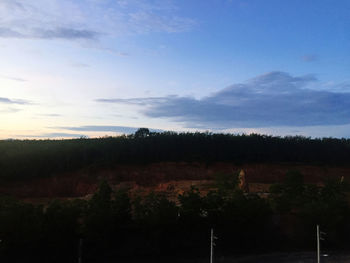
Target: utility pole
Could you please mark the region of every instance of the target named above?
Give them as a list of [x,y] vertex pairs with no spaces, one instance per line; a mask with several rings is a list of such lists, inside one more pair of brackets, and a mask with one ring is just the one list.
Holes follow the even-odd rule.
[[213,228],[211,228],[211,235],[210,250],[210,263],[213,263]]
[[214,236],[214,232],[213,228],[211,228],[211,232],[210,247],[210,263],[213,263],[214,253],[214,246],[216,245],[215,243],[215,239],[216,239],[218,238]]
[[[324,241],[325,240],[325,236],[328,235],[324,232],[320,231],[320,228],[318,224],[317,227],[317,263],[320,263],[321,262],[320,257],[321,259],[321,241]],[[327,254],[323,254],[322,256],[328,256]]]
[[319,225],[317,225],[317,263],[320,263],[320,234]]
[[78,263],[82,263],[82,252],[83,244],[83,240],[81,237],[79,240],[78,256]]

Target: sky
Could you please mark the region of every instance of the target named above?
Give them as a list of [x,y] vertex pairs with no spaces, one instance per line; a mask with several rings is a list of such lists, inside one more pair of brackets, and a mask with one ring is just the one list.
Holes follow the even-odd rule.
[[156,131],[203,131],[233,133],[258,133],[278,136],[299,135],[310,137],[350,137],[350,0],[294,0],[290,1],[268,0],[0,0],[0,139],[34,139],[114,136],[134,132],[140,127],[147,127]]

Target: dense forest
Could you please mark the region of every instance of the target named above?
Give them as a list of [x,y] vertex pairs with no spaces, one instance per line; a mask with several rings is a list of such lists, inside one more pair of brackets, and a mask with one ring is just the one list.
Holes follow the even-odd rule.
[[350,139],[338,139],[330,138],[314,139],[297,136],[293,137],[278,137],[254,134],[248,135],[241,135],[206,133],[197,133],[151,132],[146,128],[141,128],[134,134],[116,137],[93,138],[89,139],[85,138],[66,140],[0,140],[0,180],[13,180],[38,177],[52,176],[64,172],[90,167],[111,167],[116,164],[142,164],[156,162],[170,161],[203,162],[208,163],[218,161],[238,163],[274,163],[278,162],[303,163],[321,165],[346,165],[350,163]]
[[349,187],[343,180],[325,182],[323,187],[304,183],[302,174],[295,171],[287,173],[282,183],[272,185],[269,198],[261,198],[256,195],[243,193],[237,186],[238,173],[215,177],[216,189],[204,195],[194,188],[178,195],[177,200],[170,200],[165,193],[150,193],[146,195],[131,195],[128,189],[120,189],[114,192],[106,181],[102,181],[98,190],[90,200],[77,199],[62,201],[53,201],[46,206],[29,204],[4,196],[0,198],[0,262],[78,262],[79,254],[83,262],[165,262],[180,262],[185,259],[209,258],[210,229],[213,228],[217,237],[215,251],[216,258],[231,257],[235,258],[240,255],[281,251],[314,250],[316,225],[320,225],[322,231],[327,233],[322,245],[323,251],[347,248],[350,244],[350,208],[347,199]]

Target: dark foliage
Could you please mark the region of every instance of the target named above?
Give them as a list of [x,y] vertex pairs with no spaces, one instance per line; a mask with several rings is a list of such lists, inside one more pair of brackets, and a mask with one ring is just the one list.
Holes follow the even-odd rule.
[[279,250],[313,249],[315,245],[315,232],[317,223],[326,234],[326,240],[321,242],[323,250],[332,249],[345,249],[350,243],[348,222],[350,218],[350,211],[347,196],[349,192],[348,184],[341,181],[328,181],[321,187],[304,184],[301,174],[295,171],[287,174],[285,182],[273,186],[271,196],[267,200],[253,194],[245,194],[232,184],[229,190],[221,180],[231,180],[237,175],[227,176],[219,176],[217,183],[218,189],[203,195],[194,187],[180,195],[176,203],[168,199],[165,193],[151,193],[145,196],[134,196],[131,200],[127,190],[119,190],[114,193],[108,183],[102,182],[99,189],[90,200],[53,201],[46,207],[29,205],[6,197],[0,198],[0,262],[77,262],[79,243],[82,239],[82,248],[83,262],[107,262],[121,260],[131,262],[145,261],[160,262],[177,259],[205,257],[209,256],[210,229],[214,228],[217,238],[215,252],[217,257],[228,256],[245,253],[275,252]]
[[294,137],[276,137],[256,134],[248,135],[217,134],[207,133],[179,133],[169,132],[157,133],[151,132],[146,128],[141,128],[134,134],[128,136],[112,137],[93,139],[51,140],[6,140],[0,141],[0,180],[13,180],[52,176],[67,171],[72,171],[83,168],[110,167],[116,164],[140,164],[167,161],[185,161],[189,162],[196,161],[208,163],[218,161],[227,161],[236,163],[267,162],[278,162],[307,163],[337,165],[345,165],[350,163],[350,139],[335,139],[331,138],[313,139],[298,136]]

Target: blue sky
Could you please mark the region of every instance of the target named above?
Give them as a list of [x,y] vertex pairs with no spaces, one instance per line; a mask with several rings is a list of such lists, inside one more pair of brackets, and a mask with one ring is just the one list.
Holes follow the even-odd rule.
[[276,135],[301,135],[315,137],[350,137],[350,2],[346,0],[295,0],[291,1],[263,0],[177,0],[158,0],[0,0],[0,138],[68,138],[84,136],[92,137],[133,132],[139,127],[147,127],[158,130],[249,133],[254,132]]

